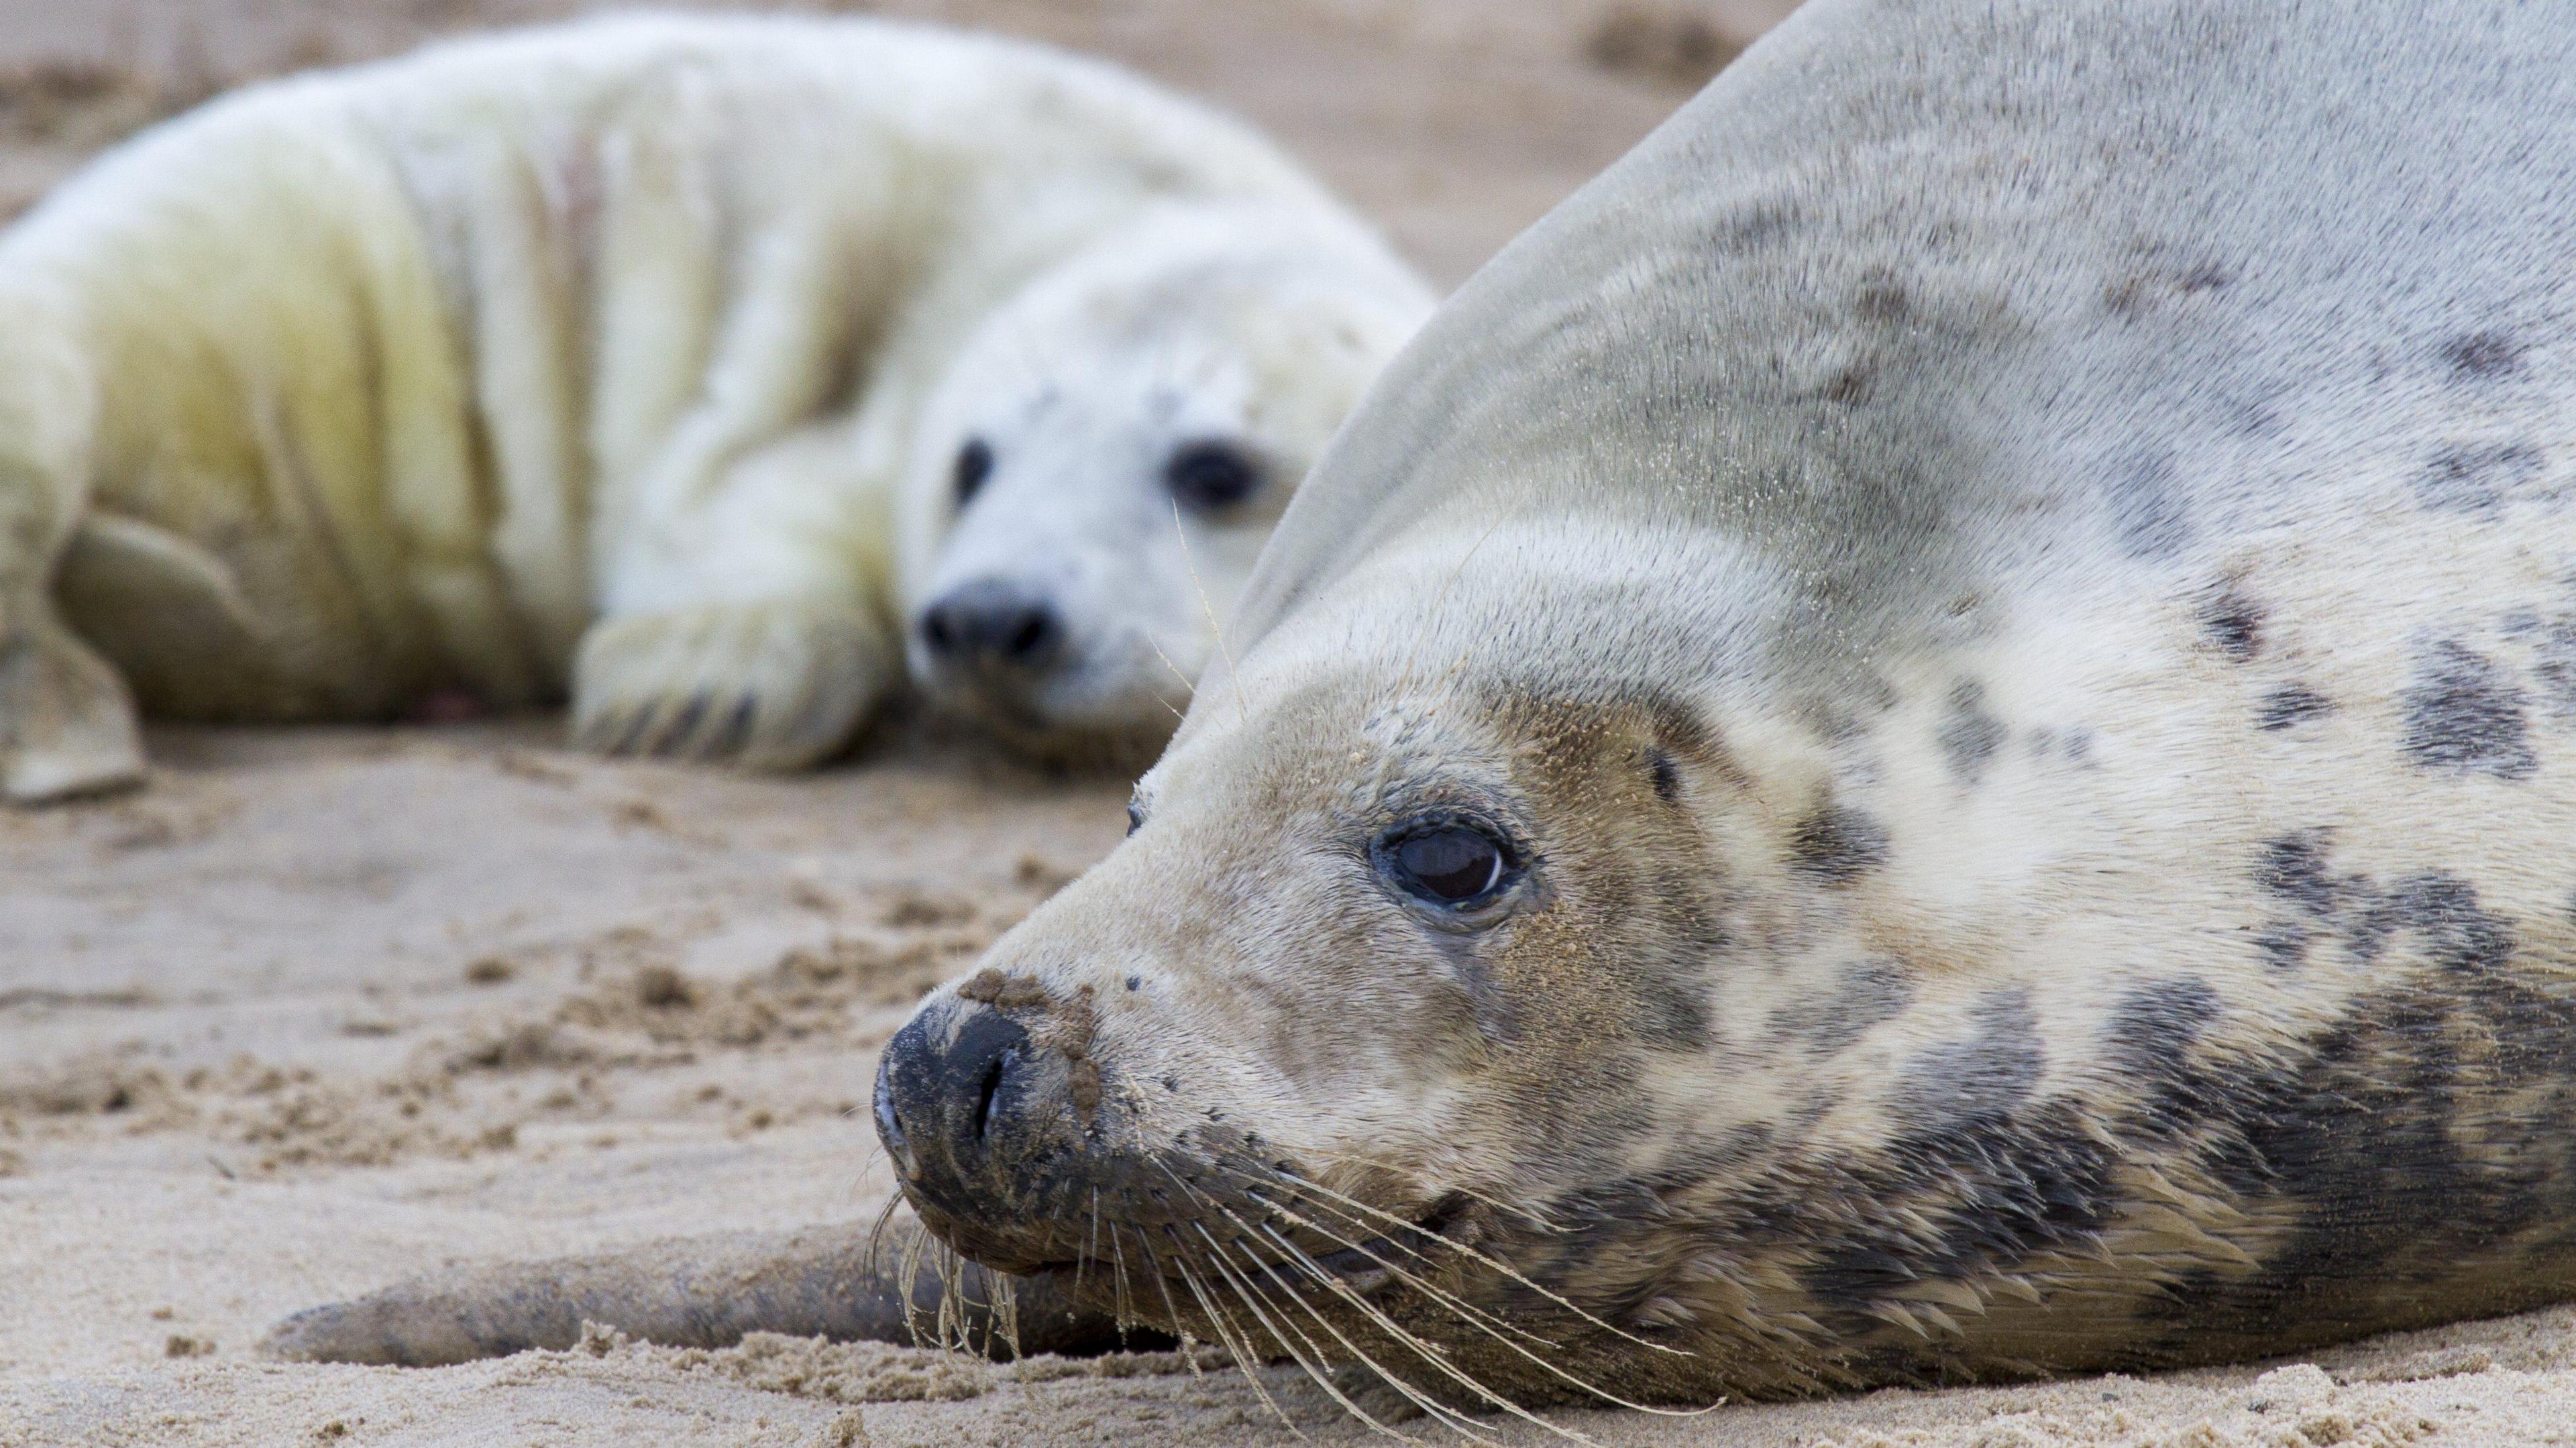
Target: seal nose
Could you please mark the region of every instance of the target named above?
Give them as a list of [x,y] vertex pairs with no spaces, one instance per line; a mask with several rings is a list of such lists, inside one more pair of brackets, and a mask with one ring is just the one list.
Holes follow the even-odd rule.
[[931,655],[945,665],[1033,674],[1053,663],[1064,647],[1065,629],[1058,611],[1041,595],[1024,585],[998,578],[981,578],[958,586],[931,602],[919,620],[919,634]]
[[1031,1105],[1033,1062],[1028,1032],[998,1010],[976,1004],[959,1013],[924,1012],[906,1024],[884,1048],[876,1085],[875,1118],[881,1140],[913,1189],[943,1204],[967,1201],[969,1184],[991,1177],[1004,1163],[1015,1127]]

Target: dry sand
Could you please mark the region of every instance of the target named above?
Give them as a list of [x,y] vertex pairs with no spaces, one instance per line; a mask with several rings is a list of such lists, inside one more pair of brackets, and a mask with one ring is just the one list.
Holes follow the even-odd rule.
[[[860,1111],[878,1047],[916,996],[1118,838],[1121,786],[1050,778],[897,729],[858,765],[790,783],[578,759],[540,721],[433,731],[159,732],[152,789],[119,801],[0,818],[0,1444],[1246,1444],[1296,1441],[1238,1375],[1157,1357],[999,1367],[904,1349],[761,1339],[718,1353],[617,1343],[426,1372],[269,1364],[251,1348],[281,1315],[441,1266],[618,1247],[702,1230],[863,1220],[889,1191]],[[1003,25],[1109,53],[1252,115],[1368,207],[1443,281],[1452,281],[1657,121],[1729,44],[1759,31],[1781,0],[1662,5],[1338,0],[983,0],[886,7]],[[2564,1309],[2239,1370],[1736,1408],[1687,1419],[1569,1413],[1565,1424],[1610,1444],[2281,1446],[2576,1442],[2576,1312]],[[395,50],[425,35],[571,9],[541,0],[0,0],[0,212],[10,211],[116,133],[231,78]],[[1362,1441],[1321,1395],[1268,1368],[1266,1390],[1311,1442]]]

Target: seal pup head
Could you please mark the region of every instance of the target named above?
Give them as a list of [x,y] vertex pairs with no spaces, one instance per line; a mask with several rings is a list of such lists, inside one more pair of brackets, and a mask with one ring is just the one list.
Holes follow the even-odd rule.
[[1262,205],[1167,204],[1034,281],[980,324],[925,406],[899,501],[899,564],[910,673],[937,707],[972,718],[1034,753],[1140,764],[1165,737],[1212,654],[1255,557],[1335,426],[1431,307],[1428,292],[1377,240],[1341,216]]

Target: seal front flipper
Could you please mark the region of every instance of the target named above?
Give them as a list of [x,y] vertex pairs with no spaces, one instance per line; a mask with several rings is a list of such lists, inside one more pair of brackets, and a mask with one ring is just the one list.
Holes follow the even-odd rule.
[[599,752],[736,762],[755,769],[793,770],[821,762],[844,745],[898,678],[899,661],[878,623],[857,604],[786,600],[700,604],[664,612],[608,617],[591,628],[580,646],[574,669],[572,731],[578,745]]
[[[443,1278],[414,1279],[361,1298],[299,1312],[273,1328],[262,1349],[269,1356],[293,1360],[427,1367],[541,1348],[564,1351],[579,1341],[585,1320],[611,1326],[639,1339],[671,1346],[722,1347],[756,1331],[909,1344],[915,1340],[896,1283],[900,1260],[890,1231],[883,1251],[872,1256],[867,1225],[847,1224],[786,1232],[725,1234],[666,1242],[619,1253],[494,1266]],[[1116,1327],[1107,1315],[1074,1307],[1065,1282],[1046,1274],[1012,1280],[1019,1353],[1097,1353],[1120,1345]],[[992,1322],[993,1280],[982,1268],[965,1263],[955,1284],[968,1338],[1002,1356],[1014,1350]],[[926,1260],[912,1277],[913,1319],[926,1334],[938,1320],[943,1283]]]

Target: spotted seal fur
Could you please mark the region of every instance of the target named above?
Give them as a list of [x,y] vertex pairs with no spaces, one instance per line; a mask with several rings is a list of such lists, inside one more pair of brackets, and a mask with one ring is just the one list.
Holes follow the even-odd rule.
[[2576,20],[2503,0],[2392,4],[1817,0],[1471,281],[1381,379],[1301,492],[1250,585],[1230,654],[1135,797],[1133,837],[920,1007],[880,1065],[877,1125],[924,1224],[974,1261],[1083,1288],[1094,1307],[1307,1363],[1331,1386],[1355,1363],[1428,1413],[1598,1395],[1642,1405],[2163,1366],[2280,1352],[2576,1296],[2576,620],[2576,223]]

